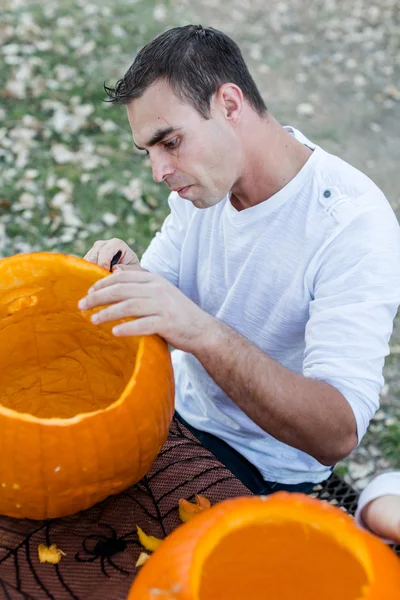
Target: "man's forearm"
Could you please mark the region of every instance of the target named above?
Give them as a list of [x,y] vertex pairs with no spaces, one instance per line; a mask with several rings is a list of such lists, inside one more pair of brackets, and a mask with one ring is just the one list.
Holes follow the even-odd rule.
[[332,465],[349,454],[357,444],[356,423],[352,409],[341,393],[329,384],[308,378],[293,372],[279,364],[242,336],[219,320],[209,316],[204,329],[201,342],[193,353],[212,378],[237,405],[245,413],[262,429],[277,439],[309,454],[323,464]]

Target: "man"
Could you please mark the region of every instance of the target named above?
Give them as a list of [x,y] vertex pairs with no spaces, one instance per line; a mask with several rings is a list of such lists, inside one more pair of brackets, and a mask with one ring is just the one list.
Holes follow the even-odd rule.
[[140,261],[122,240],[97,241],[85,258],[108,268],[116,251],[122,251],[121,267],[96,284],[80,305],[81,309],[110,305],[93,317],[93,323],[135,318],[112,329],[116,335],[160,334],[176,349],[172,354],[176,385],[176,413],[217,456],[257,494],[283,489],[306,491],[327,478],[336,462],[349,455],[359,442],[379,404],[383,365],[400,297],[400,239],[398,222],[384,195],[364,174],[317,146],[295,129],[281,126],[268,111],[236,45],[229,37],[214,29],[191,25],[166,31],[141,50],[123,79],[113,88],[106,88],[113,103],[125,104],[136,147],[148,153],[155,181],[167,184],[171,212]]

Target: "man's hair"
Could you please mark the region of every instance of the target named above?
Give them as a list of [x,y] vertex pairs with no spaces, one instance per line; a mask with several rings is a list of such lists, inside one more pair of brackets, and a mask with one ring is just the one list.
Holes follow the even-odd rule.
[[122,79],[117,82],[114,88],[103,85],[108,96],[107,101],[121,105],[125,105],[142,96],[148,87],[158,79],[166,81],[179,99],[189,103],[206,119],[210,118],[210,102],[213,95],[223,83],[234,83],[241,89],[245,98],[257,113],[261,116],[266,113],[267,108],[248,69],[238,46],[232,39],[222,32],[212,28],[204,28],[200,25],[187,25],[171,29],[161,34],[140,50],[131,66]]

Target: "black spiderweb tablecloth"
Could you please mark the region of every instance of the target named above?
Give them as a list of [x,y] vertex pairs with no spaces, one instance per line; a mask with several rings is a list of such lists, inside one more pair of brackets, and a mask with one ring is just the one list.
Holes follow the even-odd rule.
[[[174,418],[170,430],[169,437],[151,470],[142,481],[116,496],[112,496],[90,509],[65,518],[44,521],[18,520],[0,516],[0,600],[125,600],[137,570],[135,564],[142,548],[138,541],[136,525],[141,526],[146,533],[163,538],[179,525],[178,502],[182,496],[192,501],[195,493],[205,494],[213,504],[227,498],[253,494],[178,421]],[[334,474],[324,484],[315,486],[312,494],[346,509],[352,515],[355,511],[358,494]],[[67,554],[58,565],[40,564],[38,557],[38,547],[41,543],[47,545],[55,544]]]

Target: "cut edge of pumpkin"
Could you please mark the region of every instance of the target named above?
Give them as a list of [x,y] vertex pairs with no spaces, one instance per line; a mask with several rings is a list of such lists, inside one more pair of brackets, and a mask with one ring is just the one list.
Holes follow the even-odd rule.
[[178,505],[178,509],[180,520],[184,523],[190,520],[198,514],[210,508],[211,504],[207,497],[197,494],[195,494],[195,502],[193,503],[184,498],[180,498]]
[[[17,418],[24,422],[50,426],[61,426],[77,424],[87,419],[90,419],[115,409],[119,406],[123,404],[136,382],[137,376],[146,347],[146,342],[145,338],[150,336],[139,336],[134,370],[131,376],[119,397],[113,402],[107,406],[94,411],[78,414],[72,417],[65,419],[57,417],[44,418],[35,416],[25,412],[21,412],[5,407],[0,402],[0,414],[8,418]],[[105,276],[109,275],[108,271],[102,267],[89,262],[81,258],[59,253],[36,252],[29,254],[21,254],[1,259],[1,263],[10,265],[13,262],[19,262],[23,260],[52,260],[56,257],[66,262],[66,264],[74,264],[82,271],[96,271],[101,275]]]
[[[354,600],[367,600],[370,588],[374,580],[374,570],[368,549],[363,538],[364,532],[358,529],[351,517],[343,512],[343,519],[338,518],[337,512],[341,510],[327,503],[316,500],[300,493],[278,492],[269,496],[263,496],[253,497],[254,510],[244,512],[239,510],[244,498],[237,498],[226,501],[233,507],[225,514],[221,514],[218,520],[218,527],[213,526],[207,527],[197,541],[193,552],[190,573],[190,588],[193,600],[199,600],[203,565],[226,536],[239,531],[253,525],[270,523],[276,525],[290,522],[299,523],[299,514],[303,515],[302,523],[330,536],[339,546],[347,550],[360,565],[363,569],[367,580],[361,590],[361,595]],[[271,511],[266,511],[267,506]],[[292,515],[287,513],[292,510]],[[348,535],[351,528],[351,536]]]

